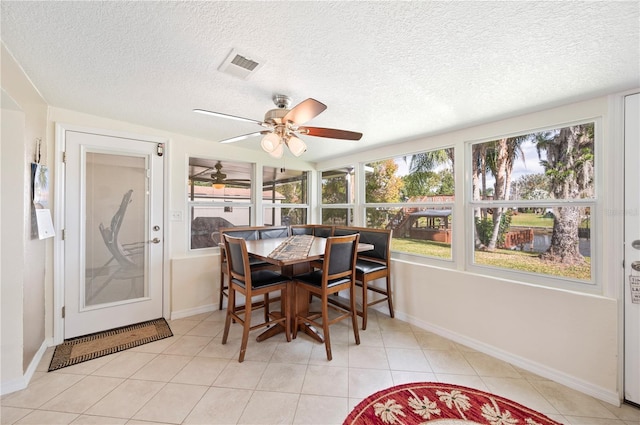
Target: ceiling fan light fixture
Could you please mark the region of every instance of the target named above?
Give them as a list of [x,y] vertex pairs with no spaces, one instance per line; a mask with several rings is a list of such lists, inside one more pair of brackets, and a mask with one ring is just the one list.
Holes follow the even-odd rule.
[[223,183],[213,183],[212,186],[214,189],[223,189],[225,188],[225,184]]
[[278,159],[282,157],[284,152],[284,148],[283,143],[279,143],[275,149],[269,153],[271,156]]
[[261,142],[261,146],[264,151],[268,153],[274,152],[281,144],[281,140],[280,136],[274,133],[269,133],[264,136]]
[[307,147],[305,143],[300,139],[295,136],[291,135],[293,136],[290,136],[286,143],[289,149],[294,156],[298,157],[304,153],[307,149]]

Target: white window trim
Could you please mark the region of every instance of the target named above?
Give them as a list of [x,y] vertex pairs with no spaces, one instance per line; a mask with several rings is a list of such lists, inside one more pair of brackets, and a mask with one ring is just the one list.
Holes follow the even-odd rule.
[[[601,260],[602,262],[601,244],[602,238],[601,219],[603,207],[599,195],[602,189],[603,162],[603,128],[601,116],[597,116],[578,120],[548,125],[541,127],[487,137],[481,139],[465,141],[464,146],[465,156],[464,169],[465,173],[464,192],[468,201],[464,203],[465,233],[465,259],[465,269],[471,273],[506,279],[513,282],[593,294],[602,294]],[[473,201],[471,176],[472,164],[472,145],[496,140],[507,137],[511,137],[551,130],[588,123],[594,123],[594,197],[589,199],[563,200],[554,199],[530,201],[500,201],[496,200],[484,201]],[[591,234],[591,280],[583,281],[563,277],[533,273],[475,264],[474,233],[473,212],[475,208],[487,208],[493,206],[530,206],[534,207],[539,206],[549,207],[558,206],[568,205],[587,206],[591,208],[591,229],[596,229]]]

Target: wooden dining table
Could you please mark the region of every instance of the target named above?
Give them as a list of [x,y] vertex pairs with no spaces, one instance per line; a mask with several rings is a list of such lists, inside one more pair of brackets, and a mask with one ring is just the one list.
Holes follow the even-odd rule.
[[[279,238],[252,240],[246,240],[247,251],[249,255],[274,265],[279,266],[283,275],[293,278],[297,274],[304,273],[310,271],[312,262],[323,258],[327,239],[321,237],[307,236],[313,238],[310,248],[307,254],[286,258],[286,259],[270,256],[280,245],[287,242],[290,238]],[[295,323],[295,311],[304,314],[308,312],[309,302],[308,294],[299,290],[297,299],[293,300],[293,286],[289,284],[288,291],[288,299],[294,301],[289,303],[291,315],[293,319],[291,323]],[[303,332],[319,342],[324,342],[322,335],[313,327],[305,324],[301,324],[299,330]],[[255,340],[260,341],[265,340],[283,331],[282,326],[274,326],[269,328],[258,336]],[[357,247],[358,252],[370,251],[375,247],[371,244],[359,243]],[[280,315],[283,312],[273,312],[269,314]]]

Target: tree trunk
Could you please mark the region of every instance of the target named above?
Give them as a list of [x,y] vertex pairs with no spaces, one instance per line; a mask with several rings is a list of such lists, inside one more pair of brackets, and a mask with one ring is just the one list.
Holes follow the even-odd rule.
[[[472,155],[473,155],[472,176],[472,200],[481,200],[480,175],[480,149],[474,147]],[[474,208],[474,245],[475,249],[480,249],[484,247],[481,241],[475,224],[481,217],[481,213],[480,208]]]
[[569,265],[584,264],[584,257],[580,254],[578,229],[581,220],[580,207],[558,207],[553,210],[555,216],[551,244],[548,250],[540,256],[542,259]]
[[[495,176],[494,200],[505,200],[505,191],[506,171],[508,159],[508,152],[507,143],[508,139],[504,138],[497,141],[495,149],[496,149],[497,153]],[[496,249],[499,236],[501,220],[504,212],[504,208],[493,208],[493,230],[491,238],[487,248],[491,251]]]

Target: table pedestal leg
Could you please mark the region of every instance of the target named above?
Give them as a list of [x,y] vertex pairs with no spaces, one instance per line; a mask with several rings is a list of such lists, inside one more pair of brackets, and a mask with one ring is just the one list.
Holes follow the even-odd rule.
[[[292,300],[290,303],[291,325],[293,328],[295,321],[295,316],[296,306],[298,306],[298,311],[303,315],[308,314],[309,302],[308,293],[305,291],[297,291],[297,299],[293,300],[293,283],[287,286],[287,296],[289,300]],[[319,342],[324,343],[324,338],[314,327],[303,323],[299,325],[299,330],[310,336],[310,337]],[[269,328],[256,337],[256,341],[260,342],[284,331],[283,325],[279,324],[278,326],[274,326]],[[283,316],[281,311],[276,311],[269,314],[278,319]]]

